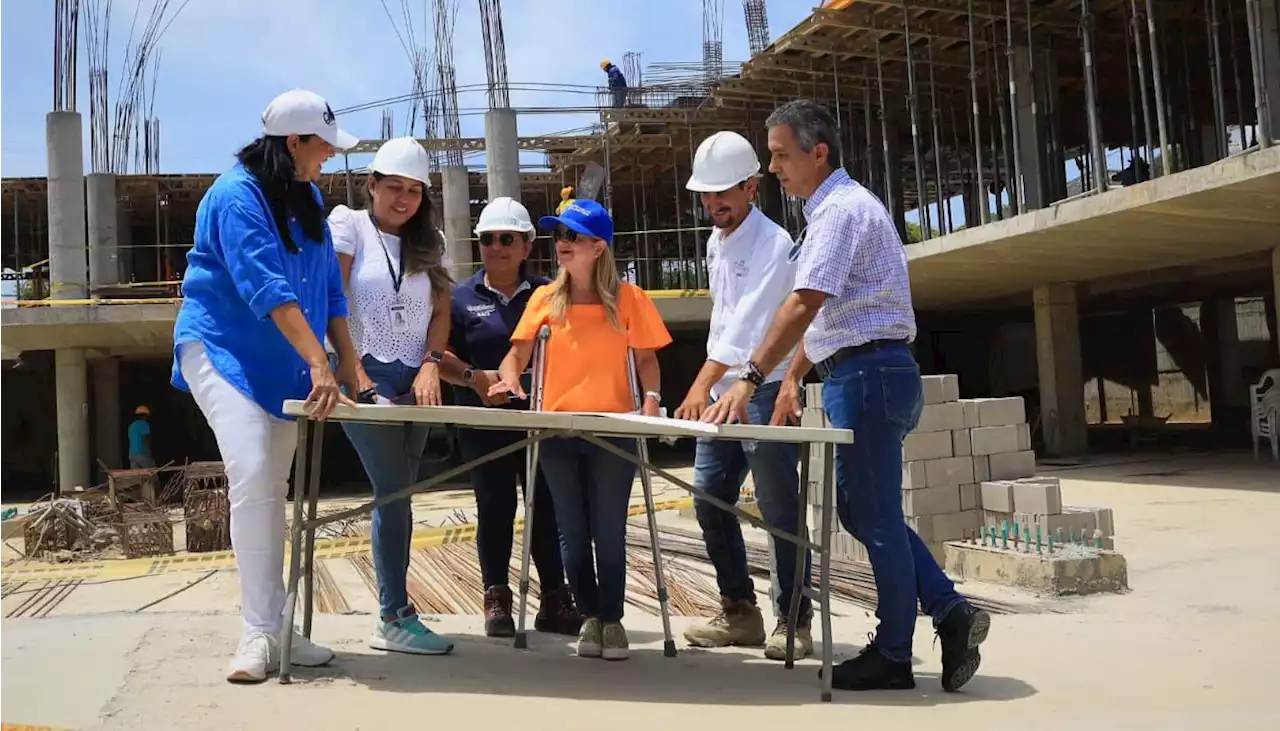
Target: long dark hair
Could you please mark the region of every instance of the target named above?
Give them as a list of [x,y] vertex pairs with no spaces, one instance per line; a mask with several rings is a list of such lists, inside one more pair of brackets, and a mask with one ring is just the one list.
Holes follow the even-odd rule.
[[[400,232],[401,245],[404,252],[405,269],[408,274],[427,274],[435,297],[449,295],[454,282],[443,262],[446,243],[439,230],[433,205],[425,185],[421,201],[417,210],[403,225]],[[374,185],[388,176],[381,173],[373,172],[372,176]],[[367,205],[372,209],[372,184],[366,191]]]
[[[313,182],[297,180],[294,163],[284,136],[263,136],[245,146],[236,155],[239,162],[254,176],[262,190],[285,247],[290,253],[297,253],[299,248],[288,229],[288,214],[296,217],[305,236],[314,243],[324,242],[324,210],[316,195]],[[306,143],[313,135],[299,135],[300,140]]]

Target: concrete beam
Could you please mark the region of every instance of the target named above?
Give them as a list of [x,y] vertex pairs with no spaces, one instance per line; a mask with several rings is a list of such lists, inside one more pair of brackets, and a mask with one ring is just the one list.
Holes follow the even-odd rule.
[[1040,415],[1041,429],[1047,453],[1051,455],[1075,455],[1087,452],[1087,424],[1085,418],[1085,401],[1076,284],[1053,284],[1038,287],[1034,290],[1035,328],[1041,409]]

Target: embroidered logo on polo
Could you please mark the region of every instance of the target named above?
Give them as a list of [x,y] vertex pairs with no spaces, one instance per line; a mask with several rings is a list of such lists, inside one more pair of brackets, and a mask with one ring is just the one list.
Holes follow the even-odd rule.
[[468,305],[466,308],[469,314],[481,318],[486,318],[493,314],[497,308],[496,304],[488,303]]

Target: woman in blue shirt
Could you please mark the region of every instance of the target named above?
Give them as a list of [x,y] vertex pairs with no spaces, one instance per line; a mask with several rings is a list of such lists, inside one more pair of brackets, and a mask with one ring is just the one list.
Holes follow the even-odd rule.
[[[477,227],[483,269],[454,288],[449,346],[442,369],[444,377],[460,387],[454,390],[460,405],[527,409],[528,401],[510,401],[505,393],[490,397],[489,388],[498,381],[497,369],[510,348],[511,333],[524,313],[532,291],[549,281],[528,273],[526,261],[532,250],[534,227],[525,207],[511,198],[498,197],[482,210]],[[517,501],[517,485],[526,481],[525,454],[521,451],[476,467],[469,473],[477,502],[477,547],[484,586],[485,630],[488,636],[508,637],[515,635],[509,574]],[[545,479],[539,471],[536,484],[531,552],[540,580],[539,610],[535,620],[535,630],[576,636],[583,623],[565,579],[553,506]],[[458,439],[467,460],[472,460],[524,438],[526,433],[465,429]]]
[[[244,632],[227,677],[230,682],[259,682],[278,667],[280,634],[294,629],[282,626],[285,592],[282,576],[285,538],[284,508],[298,425],[282,413],[284,400],[305,398],[317,418],[325,418],[337,404],[351,402],[340,392],[339,381],[355,387],[355,355],[346,321],[347,310],[339,268],[316,184],[322,164],[339,148],[351,147],[358,140],[338,128],[328,104],[315,93],[295,89],[274,99],[263,114],[263,135],[238,152],[238,164],[215,181],[198,206],[195,235],[183,284],[184,300],[175,323],[173,385],[191,393],[217,439],[229,484],[231,539],[237,562]],[[306,666],[324,665],[334,654],[299,635],[293,637],[293,663]],[[322,341],[326,331],[339,356],[338,376],[331,369]]]

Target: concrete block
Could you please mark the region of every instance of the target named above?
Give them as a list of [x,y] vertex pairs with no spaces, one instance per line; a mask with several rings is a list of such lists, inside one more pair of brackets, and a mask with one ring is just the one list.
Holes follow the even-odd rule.
[[914,431],[916,433],[956,430],[964,428],[964,408],[959,402],[946,403],[928,404],[923,407],[920,419]]
[[981,494],[979,484],[975,483],[967,483],[960,486],[960,511],[974,510],[981,508]]
[[1086,536],[1091,538],[1097,526],[1095,513],[1089,511],[1068,507],[1058,514],[1034,514],[1022,512],[1015,513],[1015,519],[1029,526],[1033,537],[1037,526],[1045,540],[1052,535],[1057,540],[1060,530],[1063,537],[1067,539],[1071,536]]
[[1103,537],[1109,537],[1115,535],[1113,510],[1111,508],[1089,507],[1065,507],[1064,512],[1086,511],[1092,513],[1095,519],[1095,527],[1102,532]]
[[981,510],[981,525],[999,529],[1005,522],[1012,522],[1014,515],[1010,512],[1005,512],[989,510],[985,508]]
[[982,481],[981,486],[981,504],[984,511],[1008,514],[1014,512],[1014,487],[1012,482],[1006,481]]
[[928,486],[926,463],[921,461],[903,462],[903,490],[921,489]]
[[915,432],[907,434],[904,440],[903,449],[903,461],[918,461],[953,457],[951,431],[932,431],[930,432]]
[[971,442],[968,429],[961,429],[951,430],[953,455],[957,457],[972,455],[971,446]]
[[991,479],[990,465],[988,456],[976,456],[971,458],[973,462],[974,478],[974,482],[979,482],[986,481]]
[[1017,443],[1018,441],[1017,451],[1030,451],[1032,448],[1031,444],[1030,427],[1026,424],[1016,425],[1017,433]]
[[981,518],[979,511],[971,510],[945,514],[921,516],[908,516],[907,521],[926,544],[958,539],[976,533],[980,525]]
[[973,460],[969,457],[955,457],[951,458],[930,460],[924,462],[926,474],[926,487],[949,486],[955,486],[976,481],[973,474]]
[[975,456],[987,456],[995,454],[1018,452],[1018,431],[1016,426],[995,426],[991,427],[978,427],[970,430],[971,454]]
[[1026,423],[1025,405],[1021,397],[1006,397],[1004,398],[986,398],[965,400],[961,402],[966,407],[966,416],[976,422],[971,425],[975,427],[1008,426]]
[[910,516],[919,516],[955,513],[961,511],[960,502],[960,488],[956,486],[941,486],[914,490],[904,490],[902,494],[902,503],[904,514]]
[[959,400],[958,375],[931,375],[922,377],[924,401],[926,405],[953,402]]
[[1127,563],[1124,556],[1114,551],[1075,546],[1064,546],[1051,553],[1025,552],[953,541],[945,544],[944,568],[950,574],[966,581],[985,581],[1007,585],[1051,595],[1078,595],[1127,590]]
[[1034,476],[1036,467],[1034,451],[1022,451],[1009,453],[995,454],[987,456],[989,467],[989,480],[1008,480]]
[[959,401],[963,409],[964,417],[964,427],[968,429],[980,427],[980,412],[978,400],[970,399]]
[[1018,513],[1044,515],[1056,515],[1062,513],[1062,500],[1060,482],[1057,478],[1035,478],[1012,481],[1013,510]]

